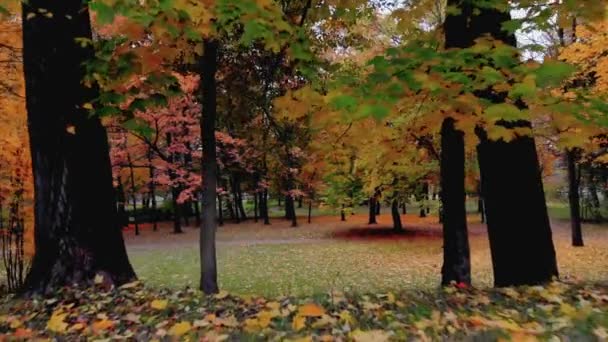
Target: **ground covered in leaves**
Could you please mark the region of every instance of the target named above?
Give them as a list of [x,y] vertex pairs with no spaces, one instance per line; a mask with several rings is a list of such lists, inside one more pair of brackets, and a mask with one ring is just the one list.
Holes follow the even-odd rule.
[[311,298],[234,296],[225,292],[207,298],[195,290],[159,290],[147,288],[135,281],[116,289],[105,289],[100,286],[84,290],[65,288],[47,298],[4,299],[0,311],[0,340],[51,338],[57,337],[61,340],[100,339],[160,340],[239,341],[243,340],[356,341],[425,340],[449,339],[464,340],[479,338],[486,340],[605,340],[608,336],[608,284],[568,284],[555,282],[544,287],[509,288],[485,291],[454,287],[432,291],[354,295],[335,292]]
[[[416,214],[402,215],[407,232],[400,234],[393,234],[390,215],[384,210],[377,225],[367,225],[367,216],[363,214],[350,216],[346,222],[340,222],[339,216],[314,216],[310,225],[301,217],[299,227],[294,229],[287,220],[271,219],[272,225],[266,226],[249,220],[240,224],[228,223],[218,229],[218,271],[220,287],[232,293],[272,296],[285,295],[305,296],[332,291],[371,293],[404,290],[435,289],[440,281],[442,258],[442,232],[437,217],[418,218]],[[149,286],[179,289],[185,286],[197,287],[199,276],[198,228],[185,228],[185,234],[171,234],[171,225],[165,222],[157,233],[145,228],[140,236],[135,236],[131,230],[125,233],[130,259],[140,279]],[[584,225],[585,248],[572,247],[568,222],[557,221],[552,224],[561,280],[581,282],[608,281],[608,225]],[[469,223],[473,284],[479,288],[491,287],[493,283],[491,260],[486,228],[479,223],[479,217],[471,214]]]

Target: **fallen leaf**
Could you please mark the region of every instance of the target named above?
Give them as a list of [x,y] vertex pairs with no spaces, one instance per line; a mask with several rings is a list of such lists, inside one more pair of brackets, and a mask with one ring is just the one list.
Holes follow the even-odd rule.
[[161,300],[155,299],[157,300],[153,300],[150,304],[151,308],[158,310],[162,310],[166,308],[168,304],[168,300]]
[[318,317],[322,316],[325,312],[324,308],[323,308],[318,305],[314,303],[309,303],[303,305],[299,307],[298,311],[298,315],[300,316],[307,317]]
[[169,335],[178,337],[183,335],[189,332],[192,328],[192,326],[190,322],[186,321],[182,321],[174,325],[169,329],[168,333]]

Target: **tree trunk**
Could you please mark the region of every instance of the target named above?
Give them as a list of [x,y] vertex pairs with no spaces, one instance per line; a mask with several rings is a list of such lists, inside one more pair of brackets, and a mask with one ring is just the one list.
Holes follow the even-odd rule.
[[242,222],[248,219],[247,214],[246,216],[246,211],[244,207],[243,196],[242,190],[240,189],[240,183],[236,183],[239,185],[237,188],[238,204],[238,210],[240,214]]
[[180,190],[178,188],[172,187],[171,190],[172,196],[173,218],[173,233],[175,234],[179,234],[183,233],[181,222],[182,210],[181,211],[182,207],[177,201],[177,199],[179,195]]
[[341,221],[346,221],[345,209],[345,205],[343,203],[340,211],[341,219]]
[[197,193],[197,195],[196,199],[192,203],[194,208],[195,222],[196,227],[200,227],[201,223],[200,203],[199,196],[200,194]]
[[377,224],[376,217],[376,201],[375,197],[370,197],[369,202],[369,219],[368,224]]
[[[477,149],[482,183],[482,192],[486,207],[487,223],[494,273],[495,286],[529,285],[547,282],[558,275],[557,266],[538,159],[534,139],[527,136],[517,136],[509,142],[489,140],[485,131],[480,126],[475,131],[480,141]],[[516,40],[514,35],[503,30],[502,26],[504,22],[511,20],[509,13],[479,5],[476,9],[474,2],[465,2],[461,7],[461,14],[453,16],[451,25],[446,23],[446,41],[452,41],[454,47],[464,47],[471,46],[475,39],[486,34],[509,45],[516,46]],[[498,104],[505,100],[501,95],[483,89],[476,94]],[[525,121],[513,122],[497,122],[506,129],[519,128],[531,128],[531,124]],[[503,0],[501,4],[508,8],[508,0]],[[449,5],[460,1],[450,0]]]
[[298,208],[302,208],[303,206],[303,196],[299,196],[298,199]]
[[234,214],[233,218],[237,224],[241,221],[239,212],[239,208],[238,201],[239,203],[236,181],[234,176],[235,175],[231,176],[231,181],[232,195],[234,210]]
[[464,134],[454,128],[455,120],[447,117],[443,122],[441,130],[441,159],[440,164],[442,212],[440,216],[443,224],[443,248],[442,285],[448,285],[453,282],[471,285],[471,275],[470,256],[466,218],[465,197],[465,153]]
[[376,215],[380,215],[381,205],[381,201],[377,199],[375,205],[375,213]]
[[287,219],[292,221],[291,226],[293,227],[297,227],[297,219],[295,211],[295,202],[292,196],[288,194],[288,195],[285,196],[285,209],[286,217]]
[[[27,112],[34,181],[35,253],[30,271],[21,290],[25,292],[51,291],[58,287],[76,283],[91,284],[96,274],[103,274],[105,281],[120,285],[136,278],[128,259],[118,219],[106,131],[98,117],[91,116],[81,107],[97,96],[97,89],[84,87],[81,83],[85,72],[82,64],[94,55],[91,48],[82,48],[74,38],[92,38],[88,8],[82,2],[75,0],[55,1],[31,0],[22,4],[23,42],[23,54]],[[53,14],[52,18],[41,14],[43,9]]]
[[131,188],[132,206],[134,223],[135,231],[135,235],[139,235],[140,234],[139,229],[139,225],[137,217],[136,195],[135,181],[134,177],[134,170],[131,159],[130,154],[127,154],[128,164],[129,162],[130,178]]
[[153,231],[158,231],[158,226],[157,207],[155,181],[154,173],[154,169],[152,165],[152,153],[149,149],[148,153],[149,173],[149,190],[151,206],[151,216],[153,227]]
[[399,207],[397,199],[393,199],[391,206],[391,211],[393,222],[393,229],[397,232],[402,232],[403,228],[399,212]]
[[223,226],[224,224],[223,215],[222,198],[220,194],[217,194],[218,216],[218,222],[219,226]]
[[580,191],[579,178],[576,171],[577,150],[573,149],[567,149],[565,153],[568,173],[568,185],[569,189],[568,196],[569,201],[572,245],[575,246],[584,246],[581,224],[580,206],[579,189]]
[[402,205],[402,214],[405,215],[407,214],[407,209],[405,201]]
[[269,217],[268,198],[268,191],[269,190],[265,189],[262,194],[261,207],[261,214],[264,221],[264,225],[270,225]]
[[218,293],[215,236],[217,227],[216,216],[217,176],[216,145],[215,133],[216,117],[217,110],[216,77],[218,53],[218,43],[214,40],[204,40],[204,53],[200,61],[200,70],[202,81],[202,103],[203,111],[201,121],[202,146],[203,150],[202,165],[202,176],[203,180],[201,202],[202,200],[202,223],[200,231],[200,243],[201,274],[200,289],[206,294]]
[[312,206],[312,200],[313,199],[309,200],[308,207],[308,223],[311,223]]
[[281,196],[279,193],[277,200],[278,204],[277,204],[280,209],[281,205],[282,207]]

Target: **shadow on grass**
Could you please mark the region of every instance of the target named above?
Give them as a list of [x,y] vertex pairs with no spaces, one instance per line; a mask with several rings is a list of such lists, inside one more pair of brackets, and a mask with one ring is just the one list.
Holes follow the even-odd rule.
[[397,240],[434,239],[442,239],[442,231],[434,228],[407,227],[400,231],[395,230],[391,227],[375,226],[365,226],[367,227],[353,228],[348,230],[336,232],[332,235],[333,238],[347,240],[388,240],[392,241]]

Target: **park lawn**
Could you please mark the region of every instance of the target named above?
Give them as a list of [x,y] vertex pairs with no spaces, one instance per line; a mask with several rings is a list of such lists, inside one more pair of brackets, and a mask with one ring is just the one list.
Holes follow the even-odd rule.
[[[271,227],[249,222],[238,225],[230,224],[218,229],[218,270],[220,287],[231,293],[272,296],[283,295],[311,295],[327,293],[332,290],[360,293],[409,289],[434,289],[439,285],[442,260],[441,230],[435,217],[421,219],[412,214],[402,217],[409,232],[403,235],[391,235],[389,214],[379,216],[379,226],[367,226],[364,215],[350,216],[348,222],[339,222],[337,217],[315,217],[311,225],[306,224],[302,218],[300,227],[292,228],[283,220],[273,219]],[[143,236],[134,237],[131,232],[125,234],[130,258],[138,275],[147,285],[157,287],[182,288],[186,286],[196,287],[199,281],[199,266],[197,240],[198,229],[187,228],[185,234],[175,236],[164,231],[155,233],[144,230]],[[561,279],[590,282],[608,280],[608,227],[584,225],[586,247],[581,248],[571,247],[567,223],[553,222],[555,241]],[[480,288],[490,287],[493,282],[488,242],[484,227],[477,223],[478,217],[472,216],[470,233],[473,285]]]

